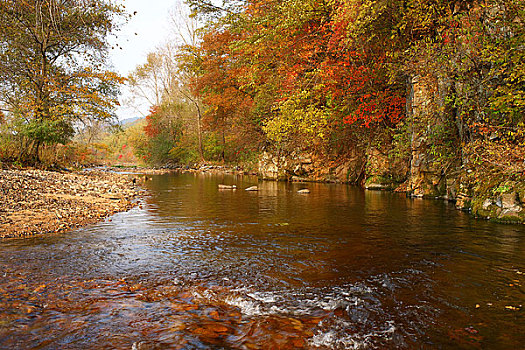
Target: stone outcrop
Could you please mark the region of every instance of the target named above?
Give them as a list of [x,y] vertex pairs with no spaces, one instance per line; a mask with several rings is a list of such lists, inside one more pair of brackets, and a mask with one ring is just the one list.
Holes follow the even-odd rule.
[[324,182],[347,183],[364,185],[367,189],[382,190],[393,190],[406,180],[406,176],[408,172],[408,162],[393,162],[388,156],[387,151],[380,151],[376,148],[370,148],[366,154],[360,154],[356,151],[343,159],[330,160],[313,154],[299,154],[294,152],[286,156],[275,156],[268,152],[263,153],[259,162],[259,175],[262,179],[298,182]]
[[265,180],[289,180],[289,170],[292,165],[287,157],[283,156],[274,155],[268,152],[264,152],[260,157],[258,169],[258,173],[261,178]]
[[510,182],[499,188],[505,192],[499,193],[494,193],[494,191],[486,191],[475,193],[471,202],[472,213],[478,217],[500,222],[519,223],[525,223],[525,185],[522,183]]
[[301,182],[326,182],[349,183],[356,183],[364,169],[364,165],[365,161],[361,158],[356,156],[340,161],[329,160],[309,154],[301,154],[294,152],[287,155],[276,156],[268,152],[264,152],[260,158],[259,162],[258,171],[259,177],[266,180],[271,180]]
[[[407,114],[412,126],[410,172],[406,194],[417,197],[442,198],[455,202],[457,209],[471,212],[475,216],[501,222],[525,222],[525,186],[522,181],[504,182],[508,177],[481,169],[470,158],[461,142],[462,125],[456,116],[459,112],[447,104],[446,97],[459,86],[445,77],[431,79],[427,77],[414,77],[411,82],[411,93],[408,99]],[[440,141],[448,139],[451,144],[462,144],[456,149],[447,148],[449,153],[443,154],[447,149],[435,145],[432,137],[437,134]],[[491,151],[497,153],[498,149]]]
[[444,79],[433,79],[429,77],[416,76],[411,78],[411,93],[407,112],[412,127],[410,173],[407,190],[410,195],[417,197],[438,197],[455,196],[447,191],[447,185],[455,186],[447,176],[451,164],[446,164],[435,155],[436,151],[432,149],[432,135],[443,130],[447,125],[446,119],[450,117],[446,113],[444,97],[450,88],[450,83]]
[[367,153],[367,160],[365,172],[366,178],[364,185],[365,188],[371,190],[394,190],[407,180],[408,166],[408,162],[404,161],[400,161],[388,156],[388,149],[381,150],[375,147],[371,147]]

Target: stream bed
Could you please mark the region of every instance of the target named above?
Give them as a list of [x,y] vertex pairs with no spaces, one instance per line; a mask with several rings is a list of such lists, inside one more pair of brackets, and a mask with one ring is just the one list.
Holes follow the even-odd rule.
[[[0,349],[402,349],[427,348],[450,349],[521,349],[525,343],[525,227],[521,225],[502,225],[474,219],[443,201],[406,198],[403,194],[369,191],[347,185],[262,182],[251,176],[199,174],[154,175],[145,185],[147,194],[142,205],[128,212],[117,214],[104,222],[64,234],[0,241]],[[236,185],[238,190],[219,190],[218,184]],[[256,193],[242,190],[253,185],[260,187]],[[310,194],[297,193],[302,188],[309,188]]]

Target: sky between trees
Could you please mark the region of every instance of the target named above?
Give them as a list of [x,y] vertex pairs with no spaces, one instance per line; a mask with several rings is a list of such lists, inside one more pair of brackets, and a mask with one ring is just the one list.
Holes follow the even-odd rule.
[[[175,0],[157,0],[153,1],[135,0],[118,0],[118,3],[123,3],[130,14],[137,13],[122,28],[122,29],[113,40],[115,44],[114,48],[111,52],[111,59],[116,71],[123,76],[126,76],[134,70],[136,66],[145,63],[146,59],[148,53],[154,51],[155,47],[166,41],[170,33],[169,22],[169,11],[183,2]],[[125,87],[122,90],[121,103],[121,107],[117,110],[117,114],[120,120],[137,116],[146,115],[150,106],[147,105],[141,106],[139,111],[133,108],[127,107],[125,101],[129,97],[129,93]]]

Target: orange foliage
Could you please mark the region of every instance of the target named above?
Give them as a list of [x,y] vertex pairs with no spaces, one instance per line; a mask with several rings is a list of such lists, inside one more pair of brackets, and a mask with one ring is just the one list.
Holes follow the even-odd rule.
[[348,41],[348,27],[352,17],[341,15],[344,10],[339,2],[308,14],[308,18],[283,26],[278,2],[271,0],[250,0],[245,7],[242,24],[211,29],[207,31],[199,48],[202,54],[199,74],[194,83],[195,90],[206,104],[211,107],[204,121],[210,126],[225,128],[228,124],[227,119],[240,121],[245,124],[268,117],[279,104],[306,90],[314,92],[312,104],[331,111],[334,123],[355,124],[369,127],[383,123],[392,125],[399,122],[404,116],[404,89],[394,88],[388,83],[384,69],[386,58],[381,46],[364,48]]
[[160,111],[160,109],[158,106],[154,106],[150,108],[150,113],[146,118],[147,123],[144,127],[144,131],[149,138],[153,138],[159,135],[160,131],[157,123],[156,122],[156,118],[157,118]]

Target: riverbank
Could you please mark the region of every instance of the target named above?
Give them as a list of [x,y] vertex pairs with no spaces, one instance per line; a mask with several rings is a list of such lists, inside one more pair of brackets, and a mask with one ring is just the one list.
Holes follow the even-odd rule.
[[257,176],[260,180],[314,183],[335,183],[356,185],[368,190],[392,191],[406,194],[408,197],[446,200],[454,203],[457,209],[471,213],[474,217],[498,223],[513,224],[525,224],[525,172],[523,164],[508,156],[512,171],[505,173],[494,170],[490,171],[482,167],[463,167],[447,175],[439,171],[429,172],[428,168],[416,167],[411,164],[388,164],[388,160],[376,153],[372,157],[368,157],[368,164],[362,161],[367,157],[330,161],[324,158],[319,158],[312,154],[283,156],[278,157],[266,152],[261,155],[257,170],[249,170],[240,165],[197,164],[190,166],[180,166],[157,169],[143,169],[137,168],[133,170],[147,175],[160,174],[172,172],[189,173],[247,175]]
[[117,212],[126,211],[137,205],[136,198],[141,192],[130,176],[101,171],[65,172],[56,172],[33,169],[21,170],[12,169],[8,170],[0,170],[0,238],[23,237],[46,233],[56,233],[98,222]]
[[525,224],[525,148],[516,148],[511,152],[505,152],[511,147],[500,143],[482,144],[477,148],[465,150],[465,157],[471,161],[443,164],[436,161],[429,161],[427,154],[414,152],[411,158],[401,158],[389,157],[389,147],[386,143],[383,150],[372,149],[352,157],[331,158],[313,153],[291,153],[277,156],[273,153],[265,152],[261,155],[258,169],[259,177],[265,180],[274,180],[306,182],[326,182],[354,184],[369,190],[378,190],[404,192],[407,196],[415,198],[441,199],[453,202],[458,210],[470,212],[474,217],[500,223]]

